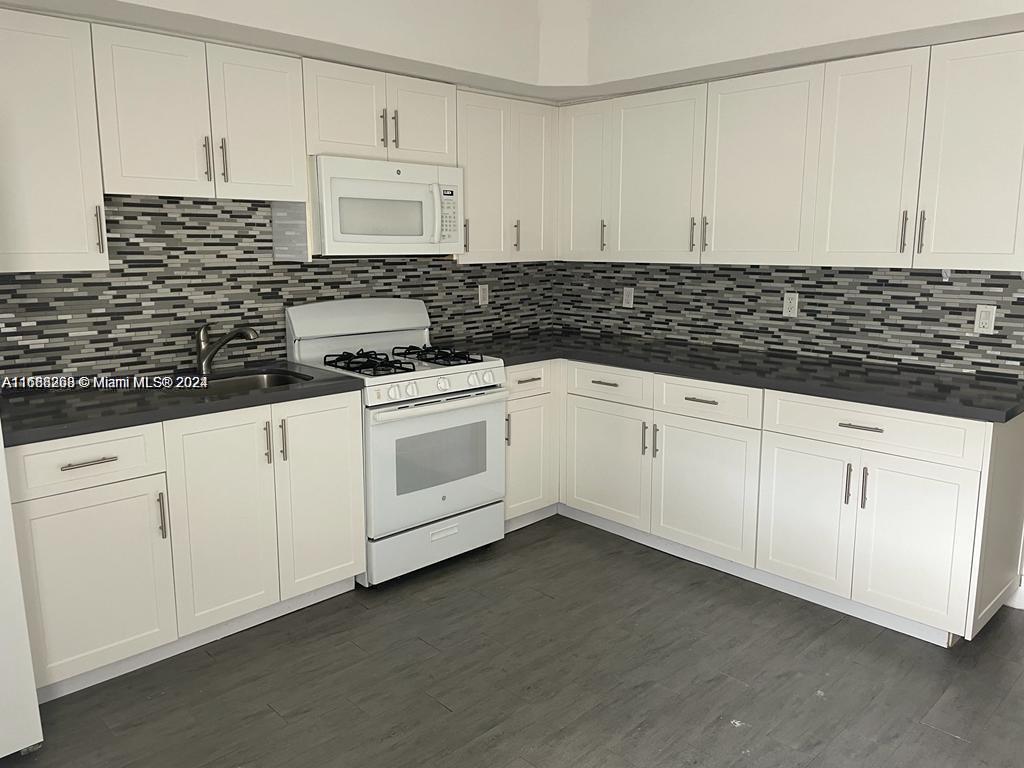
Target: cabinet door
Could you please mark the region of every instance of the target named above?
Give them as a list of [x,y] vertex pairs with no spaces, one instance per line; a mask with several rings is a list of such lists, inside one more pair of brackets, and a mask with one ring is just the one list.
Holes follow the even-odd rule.
[[166,518],[165,475],[160,474],[14,504],[13,508],[37,685],[47,685],[177,640],[170,534]]
[[302,72],[300,59],[211,44],[207,44],[207,55],[212,133],[215,145],[213,154],[218,198],[280,200],[305,202],[307,197]]
[[387,125],[385,73],[310,59],[302,59],[307,155],[328,154],[383,159],[387,157]]
[[859,509],[856,528],[856,552],[853,574],[853,600],[960,635],[965,632],[979,487],[979,472],[865,451],[859,489]]
[[164,426],[178,619],[179,632],[184,635],[209,627],[279,601],[278,563],[271,414],[269,405],[166,422]]
[[514,254],[516,261],[548,260],[557,258],[558,170],[558,108],[525,102],[511,101],[511,127],[512,165],[511,169],[513,213],[520,226],[516,233],[519,245]]
[[81,22],[0,9],[0,128],[3,138],[3,159],[0,174],[0,272],[23,272],[106,270],[107,266],[103,220],[103,194],[89,25]]
[[767,432],[763,432],[762,447],[756,568],[847,598],[850,598],[856,518],[856,483],[860,470],[860,449]]
[[1024,270],[1024,207],[1022,203],[1022,174],[1024,170],[1024,43],[1024,34],[1013,34],[936,46],[932,51],[914,267],[1007,270]]
[[703,214],[707,221],[701,262],[752,264],[811,264],[824,65],[814,65],[710,83],[709,87]]
[[505,99],[460,91],[458,95],[458,164],[463,168],[465,196],[465,214],[468,233],[466,251],[471,261],[507,261],[513,256],[511,252],[514,241],[512,228],[513,220],[510,208],[511,187],[509,175],[511,169],[510,116],[510,102]]
[[653,420],[653,412],[646,409],[572,395],[567,397],[566,482],[566,496],[568,505],[621,524],[647,532],[651,531],[651,481],[650,430]]
[[387,106],[391,113],[388,135],[389,140],[388,155],[389,160],[401,162],[427,163],[441,165],[456,165],[456,87],[450,84],[388,74],[386,78]]
[[278,440],[275,461],[278,542],[282,600],[365,572],[366,543],[363,487],[362,406],[359,392],[277,404],[271,408]]
[[815,213],[814,264],[910,267],[913,253],[914,216],[916,211],[928,78],[929,49],[922,48],[828,63],[825,67],[821,153]]
[[507,520],[551,505],[558,501],[558,419],[555,395],[545,394],[509,401],[508,405],[506,441],[507,480],[505,506]]
[[214,197],[214,189],[205,45],[198,41],[122,28],[93,25],[93,38],[97,101],[103,164],[104,188],[107,193]]
[[617,99],[613,104],[613,155],[610,197],[613,238],[610,248],[618,261],[698,263],[697,228],[701,214],[704,161],[704,138],[708,88],[704,84]]
[[608,102],[594,102],[560,109],[561,214],[561,241],[560,254],[562,258],[574,260],[599,260],[605,257],[611,235],[605,215],[605,195],[610,182],[611,132],[611,112]]
[[760,443],[761,431],[752,429],[659,412],[655,414],[655,431],[652,436],[653,474],[652,533],[708,553],[752,567],[755,561]]

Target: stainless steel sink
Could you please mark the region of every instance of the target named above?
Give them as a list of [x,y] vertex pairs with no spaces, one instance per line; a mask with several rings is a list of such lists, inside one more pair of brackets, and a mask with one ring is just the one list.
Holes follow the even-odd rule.
[[245,371],[216,373],[208,378],[208,385],[205,391],[210,394],[230,394],[269,389],[311,380],[312,376],[284,370],[243,370]]

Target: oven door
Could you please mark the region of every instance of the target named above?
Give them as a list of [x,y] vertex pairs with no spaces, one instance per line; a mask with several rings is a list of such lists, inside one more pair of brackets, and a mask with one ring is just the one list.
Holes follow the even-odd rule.
[[377,539],[436,520],[501,500],[505,491],[505,456],[504,427],[507,393],[503,390],[486,390],[476,393],[462,393],[395,406],[386,406],[366,410],[367,536]]

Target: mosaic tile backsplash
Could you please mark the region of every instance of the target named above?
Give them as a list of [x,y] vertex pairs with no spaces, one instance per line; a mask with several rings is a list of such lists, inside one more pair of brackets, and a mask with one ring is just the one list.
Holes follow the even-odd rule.
[[[947,283],[938,271],[802,268],[634,265],[578,263],[461,266],[444,257],[418,257],[341,260],[320,259],[309,265],[277,263],[273,261],[271,212],[269,203],[199,199],[110,196],[106,197],[111,269],[104,273],[0,275],[0,372],[23,374],[62,372],[152,372],[183,368],[192,362],[192,332],[202,320],[224,325],[247,323],[262,331],[257,342],[229,344],[224,361],[284,356],[284,307],[321,299],[373,296],[422,298],[428,305],[435,337],[477,337],[491,333],[562,327],[589,332],[611,332],[862,360],[1018,375],[1024,358],[1024,280],[1016,273],[955,272]],[[978,303],[998,306],[996,335],[973,336],[974,310]],[[800,291],[800,316],[795,320],[781,316],[782,294],[788,290]],[[635,285],[635,308],[621,309],[621,290]],[[490,304],[479,308],[475,294],[481,281],[490,287]]]

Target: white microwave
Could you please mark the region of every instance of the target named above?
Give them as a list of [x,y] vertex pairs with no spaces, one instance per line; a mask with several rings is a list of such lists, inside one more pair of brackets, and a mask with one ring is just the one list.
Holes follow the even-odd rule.
[[463,173],[462,168],[321,155],[310,158],[310,216],[311,242],[316,252],[325,256],[453,254],[464,250],[463,214]]

